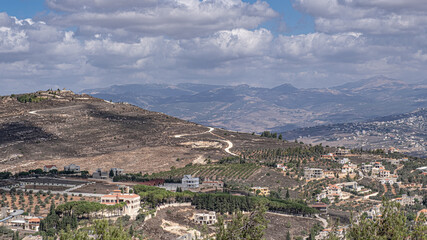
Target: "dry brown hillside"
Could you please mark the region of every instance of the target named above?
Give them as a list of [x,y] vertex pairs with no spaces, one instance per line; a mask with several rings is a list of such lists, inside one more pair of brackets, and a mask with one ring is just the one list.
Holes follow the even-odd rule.
[[[77,95],[70,91],[42,91],[31,94],[15,96],[0,97],[0,171],[15,171],[31,169],[42,167],[47,164],[55,164],[61,169],[65,164],[74,163],[79,165],[85,170],[92,171],[99,167],[106,169],[112,167],[124,168],[128,172],[155,172],[169,169],[173,166],[180,167],[190,163],[203,163],[205,159],[209,157],[213,160],[217,160],[223,157],[238,153],[239,149],[287,146],[291,144],[279,140],[262,138],[248,134],[232,132],[210,128],[155,112],[148,111],[126,103],[112,103],[86,95]],[[27,100],[32,97],[32,102],[22,102],[26,95]]]

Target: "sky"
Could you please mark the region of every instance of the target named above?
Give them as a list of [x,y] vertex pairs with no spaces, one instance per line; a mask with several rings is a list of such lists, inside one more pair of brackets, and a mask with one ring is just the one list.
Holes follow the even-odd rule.
[[425,81],[427,73],[427,4],[424,0],[123,0],[0,0],[0,95],[50,89],[65,88],[76,91],[119,84],[142,83],[159,83],[174,84],[184,82],[234,85],[246,84],[270,88],[287,82],[301,88],[328,87],[381,75],[411,83]]

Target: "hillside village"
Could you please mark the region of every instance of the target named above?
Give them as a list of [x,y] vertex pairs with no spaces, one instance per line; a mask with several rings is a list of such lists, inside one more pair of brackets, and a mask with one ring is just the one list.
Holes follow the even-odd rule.
[[[218,233],[219,226],[231,224],[236,220],[236,212],[262,214],[266,222],[265,239],[327,239],[333,235],[342,239],[360,218],[378,219],[389,202],[399,204],[405,212],[408,223],[418,226],[424,222],[427,205],[427,165],[425,159],[405,155],[393,149],[368,150],[305,144],[283,140],[281,135],[265,132],[261,135],[240,133],[198,125],[150,112],[122,103],[111,103],[61,90],[50,91],[27,96],[7,97],[1,98],[15,107],[13,111],[2,110],[1,131],[6,137],[0,137],[2,157],[0,176],[1,209],[0,214],[0,236],[7,238],[40,239],[68,233],[69,228],[84,231],[85,227],[96,227],[104,219],[114,229],[121,229],[124,239],[206,239]],[[72,143],[83,139],[86,148],[97,149],[98,155],[78,152],[80,146]],[[84,133],[72,131],[74,124],[84,125],[92,140]],[[62,144],[68,150],[61,152],[47,147],[55,143]],[[109,133],[96,131],[99,124],[110,124]],[[42,148],[56,156],[49,159],[40,158]],[[152,151],[162,145],[166,142],[170,150]],[[145,134],[151,135],[141,143],[136,140]],[[265,207],[265,212],[259,212],[260,203]],[[131,140],[116,141],[128,135]],[[151,124],[151,128],[144,128],[145,121]],[[33,126],[21,124],[32,120]],[[69,157],[75,151],[80,157]],[[144,149],[144,144],[151,146],[151,150]]]
[[[107,206],[105,210],[90,213],[92,219],[120,219],[128,216],[132,227],[136,222],[147,231],[157,216],[172,211],[186,211],[185,216],[174,216],[187,223],[182,225],[177,222],[168,222],[177,226],[172,229],[162,224],[161,231],[167,240],[172,236],[177,239],[190,239],[201,236],[201,226],[208,225],[213,230],[219,213],[210,209],[199,209],[193,199],[189,201],[158,202],[144,201],[144,196],[136,194],[140,185],[177,193],[188,191],[190,195],[200,193],[214,194],[220,192],[228,192],[235,196],[254,196],[290,199],[302,197],[318,214],[307,218],[307,222],[319,226],[316,239],[326,239],[332,233],[342,237],[349,226],[350,217],[348,209],[356,210],[357,216],[365,215],[369,218],[375,218],[381,215],[381,200],[384,196],[406,208],[410,209],[416,217],[425,212],[425,202],[427,166],[417,168],[411,171],[416,176],[422,176],[424,180],[410,183],[398,174],[410,160],[406,158],[395,158],[366,155],[354,154],[349,150],[340,148],[335,151],[321,155],[319,160],[324,161],[325,165],[334,164],[335,168],[300,167],[303,174],[298,175],[290,162],[282,162],[267,168],[267,175],[276,174],[296,180],[297,184],[292,187],[276,188],[270,184],[256,185],[247,185],[243,181],[237,184],[233,176],[224,174],[210,175],[208,171],[193,171],[193,175],[183,175],[179,178],[162,178],[162,173],[146,175],[127,173],[122,169],[114,168],[104,170],[98,169],[91,173],[72,163],[61,168],[55,165],[47,165],[42,168],[3,177],[1,181],[2,201],[2,225],[29,236],[40,231],[39,223],[48,216],[50,205],[66,205],[73,201],[88,201]],[[304,237],[304,231],[296,232],[290,229],[291,235]],[[282,222],[293,222],[284,211]],[[339,227],[331,228],[338,219],[342,219]],[[34,203],[34,197],[38,202]]]
[[395,115],[384,117],[370,121],[318,126],[310,128],[306,128],[298,129],[283,133],[287,139],[298,139],[307,143],[317,144],[321,143],[333,146],[337,145],[352,148],[377,149],[383,149],[418,156],[425,157],[427,146],[426,137],[424,133],[427,129],[425,124],[427,116],[427,111],[424,107],[413,112],[405,114]]

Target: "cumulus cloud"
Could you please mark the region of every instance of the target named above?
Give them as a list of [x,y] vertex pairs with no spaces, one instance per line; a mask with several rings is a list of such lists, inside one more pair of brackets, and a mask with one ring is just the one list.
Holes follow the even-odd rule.
[[166,36],[174,38],[188,38],[211,34],[221,30],[229,30],[237,28],[255,28],[264,21],[279,16],[266,2],[258,1],[252,4],[243,2],[239,0],[207,0],[203,1],[195,0],[133,1],[120,1],[106,0],[100,1],[92,0],[88,1],[80,0],[75,1],[67,0],[47,0],[47,5],[56,10],[64,12],[49,19],[52,24],[66,26],[78,26],[81,34],[89,35],[94,34],[112,34],[117,37],[132,37],[144,35],[157,36]]
[[47,6],[59,13],[35,19],[18,19],[5,13],[0,14],[0,94],[60,87],[66,87],[78,90],[115,84],[154,82],[176,83],[181,82],[200,82],[220,84],[248,83],[253,85],[273,87],[287,81],[299,87],[315,87],[328,86],[381,74],[405,80],[418,80],[427,74],[425,67],[427,52],[427,20],[423,13],[424,6],[416,7],[421,2],[413,0],[295,0],[295,6],[314,17],[317,32],[295,35],[278,34],[260,26],[267,20],[277,17],[277,13],[264,1],[248,3],[237,0],[149,0],[145,1],[135,0],[122,1],[104,0],[46,0]]
[[295,7],[314,16],[317,31],[332,33],[348,31],[359,31],[368,34],[399,34],[406,33],[417,34],[421,32],[425,32],[427,27],[427,17],[425,13],[426,7],[425,1],[419,0],[340,0],[295,0]]

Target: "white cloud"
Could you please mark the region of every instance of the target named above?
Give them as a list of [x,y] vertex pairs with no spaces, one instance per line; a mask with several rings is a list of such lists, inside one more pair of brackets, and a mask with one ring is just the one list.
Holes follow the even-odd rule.
[[427,16],[425,13],[427,6],[423,0],[344,0],[295,0],[295,7],[310,14],[315,17],[316,30],[330,33],[354,31],[361,32],[368,34],[401,34],[406,33],[416,34],[420,32],[426,32],[427,24]]
[[380,74],[407,80],[421,80],[427,73],[425,66],[427,53],[427,20],[423,13],[423,7],[417,8],[418,0],[383,0],[295,0],[298,8],[312,15],[315,20],[317,32],[290,36],[277,34],[261,27],[261,23],[278,15],[265,2],[245,3],[239,0],[177,0],[151,1],[129,0],[125,2],[109,0],[48,0],[47,4],[53,9],[62,12],[53,17],[49,16],[44,22],[28,19],[19,19],[0,12],[0,90],[0,94],[15,92],[61,87],[80,89],[127,83],[156,82],[176,83],[193,81],[220,84],[246,83],[260,86],[275,86],[287,81],[301,87],[314,87],[335,85],[341,82],[355,80]]
[[80,34],[89,35],[104,33],[104,34],[113,33],[114,37],[127,38],[131,37],[136,38],[142,35],[159,36],[167,36],[175,38],[188,38],[211,34],[221,30],[230,30],[236,28],[255,28],[260,24],[265,21],[272,18],[278,17],[278,15],[267,3],[259,1],[252,4],[243,2],[240,0],[207,0],[203,1],[195,0],[175,0],[153,1],[118,1],[108,0],[98,1],[92,0],[88,1],[54,0],[48,0],[47,3],[51,8],[66,12],[50,19],[50,24],[57,24],[65,26],[78,26]]
[[25,32],[23,31],[15,30],[8,27],[0,27],[0,53],[6,53],[23,52],[27,51],[29,47],[29,43],[27,40],[27,36]]

